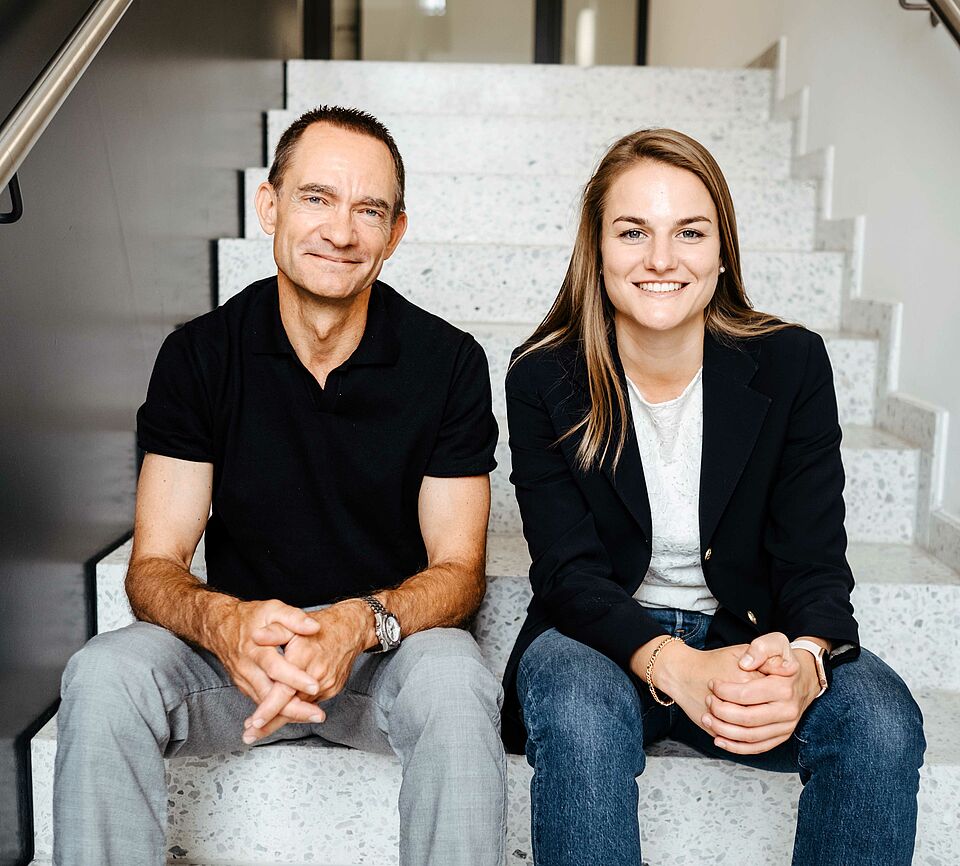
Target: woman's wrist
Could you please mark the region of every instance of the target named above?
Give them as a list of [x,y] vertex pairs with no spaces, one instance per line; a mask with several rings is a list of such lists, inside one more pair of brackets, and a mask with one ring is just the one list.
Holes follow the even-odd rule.
[[[677,685],[691,653],[698,652],[679,640],[670,640],[661,647],[651,671],[651,681],[655,687],[669,695],[671,686]],[[631,670],[642,680],[646,680],[646,669],[653,654],[668,635],[660,635],[637,649],[631,660]]]

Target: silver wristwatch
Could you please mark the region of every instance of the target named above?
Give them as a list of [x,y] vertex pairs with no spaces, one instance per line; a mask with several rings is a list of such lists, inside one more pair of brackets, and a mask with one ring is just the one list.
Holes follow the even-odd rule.
[[371,596],[365,596],[361,599],[370,606],[374,614],[376,635],[380,642],[380,646],[370,648],[366,652],[377,653],[390,651],[399,647],[401,640],[401,628],[398,620],[395,615],[390,612],[375,598]]

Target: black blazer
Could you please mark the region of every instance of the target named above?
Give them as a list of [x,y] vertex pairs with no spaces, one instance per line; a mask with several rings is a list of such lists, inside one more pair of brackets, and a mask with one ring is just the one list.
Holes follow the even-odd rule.
[[[821,336],[801,328],[789,328],[767,336],[725,344],[707,334],[703,362],[703,434],[699,510],[701,562],[708,587],[720,605],[708,635],[708,648],[747,642],[764,632],[783,631],[791,638],[812,634],[851,648],[834,656],[834,666],[859,654],[858,630],[849,596],[854,582],[846,557],[840,427],[830,363]],[[506,380],[512,475],[532,562],[529,573],[534,595],[505,672],[504,742],[511,751],[521,751],[525,738],[515,688],[516,664],[533,639],[551,626],[608,656],[626,670],[635,650],[664,631],[632,597],[645,576],[651,556],[651,515],[632,418],[625,419],[629,436],[615,472],[609,459],[585,474],[575,464],[579,434],[557,442],[589,409],[585,362],[577,345],[571,344],[531,354],[511,368]]]

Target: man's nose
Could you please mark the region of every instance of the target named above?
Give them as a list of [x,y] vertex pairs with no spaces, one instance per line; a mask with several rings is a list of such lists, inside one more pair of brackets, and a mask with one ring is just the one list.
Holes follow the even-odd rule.
[[352,245],[354,234],[352,215],[349,209],[339,208],[330,208],[320,226],[320,232],[324,239],[336,247],[347,247]]

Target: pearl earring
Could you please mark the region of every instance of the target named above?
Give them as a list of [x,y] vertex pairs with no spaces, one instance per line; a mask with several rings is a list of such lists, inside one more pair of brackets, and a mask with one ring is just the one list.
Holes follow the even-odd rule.
[[725,266],[721,265],[719,268],[719,273],[723,274],[726,270]]

